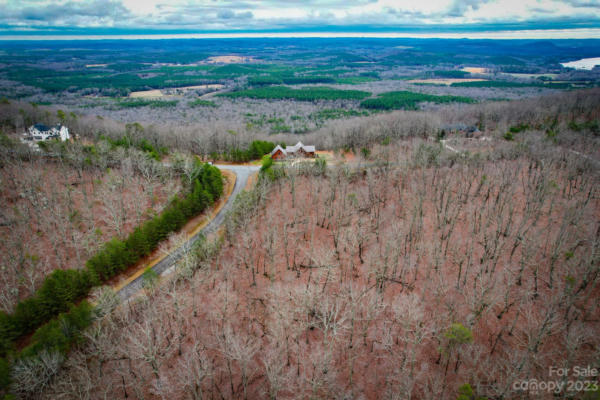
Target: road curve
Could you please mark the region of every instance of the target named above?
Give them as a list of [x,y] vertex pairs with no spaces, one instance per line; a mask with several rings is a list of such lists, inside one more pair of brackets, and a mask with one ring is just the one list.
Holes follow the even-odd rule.
[[[226,203],[212,221],[206,225],[203,229],[190,238],[187,243],[192,244],[198,240],[202,234],[205,236],[216,231],[222,224],[228,210],[230,210],[238,193],[242,191],[245,187],[251,174],[259,170],[259,166],[223,165],[214,165],[220,169],[226,169],[236,173],[236,181],[233,192],[228,198]],[[159,275],[163,273],[176,263],[180,258],[182,254],[182,248],[180,247],[173,251],[159,262],[151,268]],[[119,290],[118,295],[123,301],[128,299],[142,289],[143,285],[143,275],[140,276]]]

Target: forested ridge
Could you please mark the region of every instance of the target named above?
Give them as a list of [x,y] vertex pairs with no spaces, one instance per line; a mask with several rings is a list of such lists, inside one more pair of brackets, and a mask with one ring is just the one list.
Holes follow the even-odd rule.
[[[578,363],[592,362],[585,349],[598,347],[594,337],[597,309],[592,303],[597,289],[596,243],[598,122],[600,118],[596,89],[510,102],[441,105],[425,112],[414,110],[379,113],[330,108],[312,117],[326,120],[340,114],[354,118],[302,136],[302,141],[329,150],[335,161],[331,166],[322,159],[289,167],[266,158],[256,187],[239,195],[225,221],[225,237],[185,251],[173,274],[145,291],[139,301],[120,306],[109,288],[93,294],[94,306],[79,300],[145,254],[223,191],[216,168],[198,163],[184,171],[174,149],[185,149],[203,156],[242,161],[258,158],[279,143],[292,144],[300,138],[295,134],[269,134],[258,129],[185,132],[140,124],[123,126],[96,118],[72,120],[88,143],[46,143],[44,153],[10,147],[11,137],[0,136],[2,154],[24,160],[33,159],[105,171],[122,163],[128,169],[140,168],[131,160],[121,161],[130,150],[152,163],[166,156],[184,183],[185,194],[173,199],[162,212],[121,239],[109,240],[80,270],[54,271],[32,296],[22,301],[12,313],[0,315],[4,356],[0,361],[0,384],[22,397],[180,398],[190,393],[198,397],[327,397],[351,396],[455,398],[460,395],[496,397],[519,396],[510,387],[515,378],[542,377],[545,369],[558,355]],[[43,117],[46,108],[14,103],[3,107]],[[247,119],[256,125],[285,123],[274,116],[249,114]],[[395,92],[390,101],[420,101]],[[19,120],[11,114],[4,126],[15,126]],[[69,145],[82,151],[69,154]],[[468,137],[476,129],[482,137]]]

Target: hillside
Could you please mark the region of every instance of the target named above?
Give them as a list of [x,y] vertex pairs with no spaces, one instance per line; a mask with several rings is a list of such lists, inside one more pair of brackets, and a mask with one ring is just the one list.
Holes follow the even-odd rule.
[[[600,260],[600,69],[595,68],[600,39],[437,39],[389,37],[376,29],[378,37],[295,38],[199,37],[126,35],[119,39],[59,36],[57,40],[3,40],[0,56],[0,399],[427,399],[458,400],[559,398],[598,399]],[[55,13],[74,8],[84,14],[79,21],[98,22],[100,2],[62,2]],[[245,2],[215,15],[202,13],[202,21],[259,19],[258,14],[228,12],[237,7],[262,7],[261,2]],[[156,6],[152,20],[199,12],[192,2]],[[31,125],[68,128],[70,138],[43,140],[40,132],[27,136]],[[449,1],[452,16],[496,8],[500,2],[463,5]],[[118,0],[106,3],[106,11],[126,19],[135,14]],[[30,7],[10,16],[29,15],[34,22],[42,13]],[[286,3],[288,18],[305,5]],[[590,3],[565,5],[582,13]],[[368,2],[361,15],[382,2]],[[590,32],[584,20],[577,34]],[[337,19],[328,13],[310,18]],[[450,37],[464,34],[459,25]],[[386,18],[397,18],[385,7]]]
[[[460,155],[435,142],[421,140],[417,131],[389,144],[369,145],[369,153],[346,165],[324,167],[308,163],[295,168],[274,166],[273,182],[264,176],[256,187],[239,198],[228,219],[223,243],[207,241],[184,259],[195,264],[193,276],[180,269],[133,302],[119,307],[95,323],[85,342],[70,353],[63,370],[45,392],[43,398],[72,397],[75,392],[93,397],[180,398],[187,396],[237,398],[457,398],[462,392],[489,398],[514,398],[524,394],[513,382],[548,379],[549,368],[561,359],[566,367],[594,364],[598,327],[598,184],[598,162],[562,147],[565,136],[576,138],[559,124],[553,141],[542,128],[518,130],[513,141],[497,136],[485,146],[471,146],[468,153],[461,152],[468,139],[455,143]],[[562,110],[566,116],[582,103],[565,96]],[[590,102],[579,113],[598,116],[598,102]],[[597,135],[581,131],[581,137],[596,143]],[[528,125],[536,125],[536,117],[529,114]],[[27,387],[26,380],[17,382],[22,391]]]

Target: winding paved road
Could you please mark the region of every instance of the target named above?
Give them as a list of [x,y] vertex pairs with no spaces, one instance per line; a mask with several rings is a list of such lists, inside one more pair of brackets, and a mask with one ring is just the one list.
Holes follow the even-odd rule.
[[[231,209],[233,203],[238,193],[244,189],[251,174],[259,170],[260,167],[256,166],[224,165],[214,165],[220,169],[230,170],[236,174],[236,181],[234,189],[224,206],[208,225],[188,240],[187,244],[192,244],[198,240],[202,234],[205,236],[216,231],[223,223],[227,211]],[[176,263],[182,255],[182,246],[173,251],[159,262],[151,268],[159,275],[163,273]],[[143,288],[143,275],[140,276],[119,290],[118,294],[123,301],[128,299]]]
[[[219,168],[233,171],[236,175],[236,181],[234,189],[231,195],[224,206],[208,225],[188,240],[187,244],[192,244],[198,240],[201,235],[205,236],[216,231],[223,224],[226,213],[230,210],[237,195],[240,191],[244,189],[251,174],[259,170],[259,166],[233,165],[214,165]],[[162,274],[170,268],[179,260],[182,255],[183,249],[180,247],[173,251],[163,259],[151,268],[158,274]],[[143,281],[143,276],[141,275],[118,291],[118,293],[122,300],[126,300],[142,289]],[[446,149],[455,153],[460,153],[458,150],[448,145],[445,140],[441,140],[442,144]],[[598,161],[575,151],[569,150],[571,152],[582,157],[589,159],[597,163]],[[372,165],[362,165],[368,167]]]

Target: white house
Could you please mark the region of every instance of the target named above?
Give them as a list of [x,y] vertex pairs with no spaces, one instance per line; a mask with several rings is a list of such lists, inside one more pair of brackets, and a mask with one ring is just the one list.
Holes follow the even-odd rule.
[[299,142],[293,146],[286,146],[285,149],[278,145],[275,148],[270,154],[273,159],[284,159],[290,157],[306,157],[315,158],[315,146],[306,146]]
[[70,137],[69,131],[67,127],[60,124],[50,127],[40,123],[30,126],[25,136],[25,140],[42,141],[54,139],[59,139],[62,141],[67,141]]

